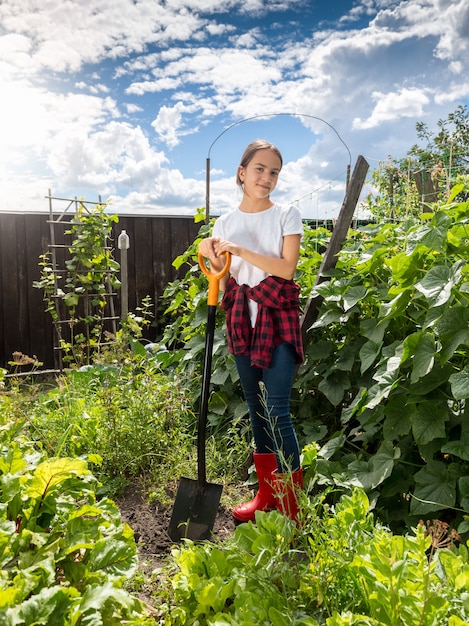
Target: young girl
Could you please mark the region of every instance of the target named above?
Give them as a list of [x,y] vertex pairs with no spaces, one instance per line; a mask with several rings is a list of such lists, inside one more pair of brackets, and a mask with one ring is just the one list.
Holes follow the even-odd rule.
[[246,148],[237,171],[237,183],[243,193],[240,205],[216,220],[212,236],[200,242],[199,250],[210,262],[214,272],[222,269],[225,260],[221,253],[228,252],[232,255],[230,276],[220,280],[220,289],[225,290],[221,305],[226,314],[228,346],[235,359],[244,395],[249,411],[255,445],[254,459],[259,487],[253,500],[235,507],[233,517],[241,522],[255,519],[255,510],[270,510],[276,507],[294,519],[297,513],[295,487],[302,487],[299,446],[290,413],[290,396],[296,365],[303,360],[299,314],[299,287],[293,281],[298,259],[303,226],[299,210],[293,206],[282,207],[274,203],[270,197],[276,186],[283,162],[279,149],[265,140],[256,140]]

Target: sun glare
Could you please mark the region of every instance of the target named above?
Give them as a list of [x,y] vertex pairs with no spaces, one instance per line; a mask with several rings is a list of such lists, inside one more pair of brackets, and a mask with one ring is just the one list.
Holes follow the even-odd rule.
[[2,95],[0,99],[0,147],[2,159],[14,152],[23,150],[35,146],[46,138],[51,121],[47,105],[47,95],[32,87],[5,82],[2,86]]

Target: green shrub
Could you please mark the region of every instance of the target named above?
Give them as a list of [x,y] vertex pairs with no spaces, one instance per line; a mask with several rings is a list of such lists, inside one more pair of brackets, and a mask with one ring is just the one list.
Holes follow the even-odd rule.
[[450,202],[419,218],[393,225],[371,226],[352,234],[341,252],[333,276],[314,290],[324,298],[318,318],[310,331],[307,358],[298,378],[298,417],[305,434],[323,442],[320,466],[325,478],[338,483],[361,484],[375,501],[381,519],[400,529],[414,525],[427,516],[453,520],[461,534],[469,530],[464,513],[468,510],[469,462],[467,439],[466,403],[469,396],[468,373],[469,268],[468,259],[469,225],[469,203]]
[[[468,330],[469,314],[468,279],[469,203],[454,201],[464,195],[461,185],[455,187],[448,201],[434,206],[434,211],[394,224],[374,224],[351,231],[327,280],[313,289],[315,277],[328,239],[328,231],[306,228],[297,276],[303,304],[311,294],[323,300],[316,321],[307,332],[306,360],[299,370],[292,399],[293,414],[302,445],[320,442],[318,469],[323,485],[360,485],[365,488],[382,520],[396,530],[405,530],[427,516],[451,519],[461,534],[469,530],[464,512],[468,510],[469,482],[468,428],[465,413],[469,391]],[[194,382],[189,391],[196,402],[200,391],[198,383],[202,365],[206,311],[206,282],[195,261],[199,238],[175,263],[193,262],[184,279],[168,286],[166,293],[167,315],[173,316],[155,358],[161,367],[178,372]],[[212,393],[209,405],[209,422],[216,437],[222,439],[233,427],[249,444],[251,435],[235,366],[226,348],[223,314],[219,314],[214,346]],[[207,236],[208,227],[204,224],[199,237]]]

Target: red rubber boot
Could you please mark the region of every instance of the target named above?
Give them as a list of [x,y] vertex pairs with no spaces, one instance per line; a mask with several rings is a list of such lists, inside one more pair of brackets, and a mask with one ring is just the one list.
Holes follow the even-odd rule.
[[273,488],[277,509],[294,521],[297,521],[298,511],[298,496],[303,487],[303,472],[301,467],[292,473],[285,473],[283,474],[275,472],[273,474],[274,483]]
[[234,519],[240,522],[254,521],[256,510],[268,511],[276,508],[276,503],[273,491],[273,474],[277,469],[277,461],[275,453],[260,453],[254,452],[254,461],[259,487],[254,499],[249,502],[236,506],[232,512]]

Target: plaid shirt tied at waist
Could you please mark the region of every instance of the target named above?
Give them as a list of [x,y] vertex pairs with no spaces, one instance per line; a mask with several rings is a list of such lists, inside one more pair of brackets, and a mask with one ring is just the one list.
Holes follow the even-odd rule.
[[[264,369],[269,368],[274,348],[284,342],[292,344],[295,349],[298,364],[304,360],[299,313],[299,287],[294,281],[272,276],[268,276],[256,286],[238,285],[233,277],[229,278],[221,304],[221,308],[226,312],[227,336],[229,351],[237,356],[250,355],[251,359],[251,365]],[[258,303],[258,309],[256,323],[252,329],[249,312],[248,298]]]

